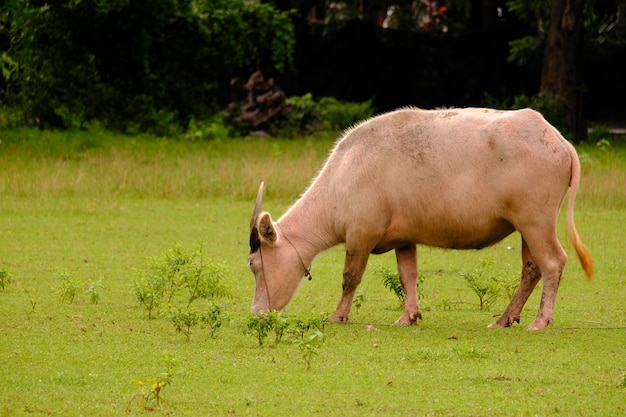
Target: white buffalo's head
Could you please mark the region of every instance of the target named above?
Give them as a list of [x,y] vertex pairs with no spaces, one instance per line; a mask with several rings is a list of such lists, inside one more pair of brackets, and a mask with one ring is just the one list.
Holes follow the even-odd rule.
[[255,276],[256,284],[254,297],[251,309],[254,314],[264,311],[279,310],[286,306],[295,293],[304,274],[305,270],[298,252],[288,239],[284,237],[279,225],[273,221],[269,213],[262,211],[262,200],[264,185],[263,181],[259,188],[254,211],[252,215],[250,226],[250,253],[248,257],[248,265]]

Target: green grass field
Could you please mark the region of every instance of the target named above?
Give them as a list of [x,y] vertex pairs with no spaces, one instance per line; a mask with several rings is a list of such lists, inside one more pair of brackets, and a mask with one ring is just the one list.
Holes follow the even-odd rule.
[[[559,235],[570,256],[555,309],[555,324],[539,332],[524,331],[538,309],[540,287],[529,300],[520,324],[508,329],[486,329],[507,304],[501,297],[486,311],[479,310],[478,299],[459,273],[492,261],[497,274],[515,278],[520,274],[519,235],[481,251],[448,251],[419,247],[420,267],[425,279],[421,286],[424,320],[410,329],[390,326],[400,314],[396,297],[383,286],[376,268],[394,266],[394,254],[372,257],[358,294],[366,299],[347,325],[328,324],[307,371],[302,352],[288,335],[277,345],[269,340],[263,347],[243,332],[254,290],[254,278],[247,268],[248,226],[259,181],[266,180],[264,207],[278,217],[299,195],[319,169],[335,138],[326,136],[294,140],[245,139],[199,142],[121,136],[99,131],[66,133],[15,130],[0,132],[0,271],[11,272],[12,279],[0,292],[0,416],[108,416],[131,415],[201,416],[613,416],[626,414],[626,260],[626,147],[616,139],[611,147],[580,146],[584,174],[575,212],[578,230],[596,260],[596,277],[588,283],[565,237],[563,223]],[[233,297],[221,301],[228,317],[212,339],[206,324],[195,325],[188,341],[163,315],[149,321],[134,295],[133,284],[150,257],[155,257],[178,245],[190,249],[201,243],[205,261],[226,266],[225,282]],[[344,252],[339,246],[321,255],[312,266],[313,281],[305,281],[285,313],[292,318],[332,312],[340,294]],[[62,301],[59,292],[63,273],[83,282],[72,302]],[[159,405],[149,394],[168,371],[172,380],[161,388]],[[91,302],[88,282],[102,282],[97,305]]]

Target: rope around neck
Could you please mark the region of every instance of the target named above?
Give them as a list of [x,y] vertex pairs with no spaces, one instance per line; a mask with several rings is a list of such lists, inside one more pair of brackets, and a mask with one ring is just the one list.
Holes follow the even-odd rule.
[[292,247],[295,251],[299,258],[299,259],[304,271],[304,277],[308,278],[309,281],[312,280],[312,276],[310,271],[311,267],[307,268],[304,263],[302,257],[299,252],[297,248],[295,246],[286,235],[277,222],[276,226],[280,228],[282,232],[282,235],[285,239]]

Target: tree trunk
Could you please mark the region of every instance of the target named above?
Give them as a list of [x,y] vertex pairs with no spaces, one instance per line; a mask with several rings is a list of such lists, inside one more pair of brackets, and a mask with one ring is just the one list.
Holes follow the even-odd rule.
[[583,11],[586,0],[552,0],[547,42],[544,55],[541,79],[540,92],[563,99],[566,127],[573,132],[578,140],[586,139],[586,129],[582,114],[582,93],[578,83],[578,54],[581,43],[583,28]]
[[482,0],[482,32],[490,32],[497,27],[499,22],[498,18],[497,9],[497,0]]

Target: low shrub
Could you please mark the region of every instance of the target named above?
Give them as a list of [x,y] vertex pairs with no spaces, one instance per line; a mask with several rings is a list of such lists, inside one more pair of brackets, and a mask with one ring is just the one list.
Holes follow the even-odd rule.
[[310,92],[302,96],[292,96],[286,99],[286,107],[280,115],[267,126],[269,131],[278,136],[293,136],[312,133],[317,131],[342,130],[374,115],[373,105],[371,100],[363,102],[344,102],[331,97],[323,97],[318,100],[314,99]]

